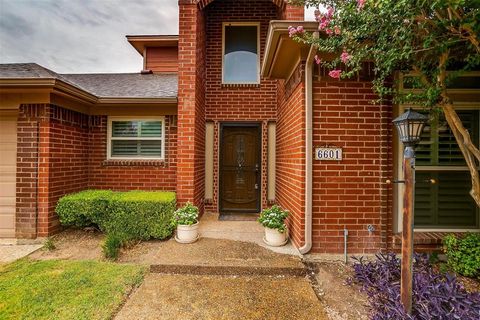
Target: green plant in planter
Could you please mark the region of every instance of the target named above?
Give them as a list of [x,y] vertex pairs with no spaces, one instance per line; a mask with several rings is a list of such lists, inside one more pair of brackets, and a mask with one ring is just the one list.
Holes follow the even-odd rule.
[[175,227],[178,225],[192,225],[198,222],[199,209],[191,203],[187,202],[184,206],[176,210],[173,215],[172,221],[172,225]]
[[286,231],[286,225],[284,221],[288,217],[289,213],[288,211],[284,210],[278,205],[274,205],[270,208],[264,209],[261,213],[257,221],[261,223],[265,227],[272,229],[275,229],[282,233]]

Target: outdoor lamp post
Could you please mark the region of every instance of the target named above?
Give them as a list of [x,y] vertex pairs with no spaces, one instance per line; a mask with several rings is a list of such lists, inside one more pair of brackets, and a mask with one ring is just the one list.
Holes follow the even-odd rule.
[[422,132],[428,120],[428,117],[417,112],[413,111],[409,108],[407,111],[392,121],[397,129],[401,141],[405,147],[404,151],[403,170],[405,187],[403,201],[403,219],[402,242],[401,275],[401,301],[407,311],[410,315],[412,307],[412,285],[413,241],[414,217],[413,213],[414,209],[415,161],[415,155],[414,148],[420,140]]

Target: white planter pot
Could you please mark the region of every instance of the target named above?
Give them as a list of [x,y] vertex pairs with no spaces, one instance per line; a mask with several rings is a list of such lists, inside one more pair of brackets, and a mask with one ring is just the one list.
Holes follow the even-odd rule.
[[198,240],[199,236],[198,230],[199,224],[199,222],[196,223],[192,225],[177,225],[177,230],[175,240],[180,243],[192,243]]
[[273,229],[265,227],[265,236],[264,241],[267,245],[276,247],[285,245],[288,241],[288,229],[284,232],[282,233],[275,229]]

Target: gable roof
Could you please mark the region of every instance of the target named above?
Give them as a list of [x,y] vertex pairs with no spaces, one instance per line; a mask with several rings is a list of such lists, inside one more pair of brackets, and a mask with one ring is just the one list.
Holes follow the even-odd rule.
[[151,74],[129,73],[80,74],[59,74],[54,72],[35,63],[18,63],[14,64],[0,64],[0,84],[7,85],[11,82],[15,82],[18,85],[15,80],[58,80],[74,87],[99,99],[120,99],[124,98],[141,99],[161,99],[165,98],[169,99],[176,98],[178,93],[178,78],[176,74],[168,73]]

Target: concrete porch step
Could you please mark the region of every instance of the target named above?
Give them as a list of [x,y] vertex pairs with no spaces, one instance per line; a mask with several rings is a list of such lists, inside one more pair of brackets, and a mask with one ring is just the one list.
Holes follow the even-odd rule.
[[277,268],[274,270],[281,270],[281,268],[288,268],[296,270],[305,268],[300,257],[291,255],[277,253],[260,246],[254,243],[222,239],[202,238],[191,244],[180,244],[172,239],[168,241],[152,241],[141,243],[131,249],[127,250],[120,255],[119,262],[138,263],[154,266],[192,266],[192,268],[211,267],[221,267],[232,268],[236,267],[247,268]]
[[303,277],[307,276],[307,270],[303,267],[288,267],[244,266],[231,266],[223,265],[219,266],[191,265],[154,264],[150,266],[150,273],[172,274],[179,275],[199,275],[222,276],[268,276]]

